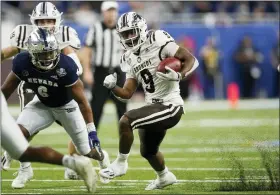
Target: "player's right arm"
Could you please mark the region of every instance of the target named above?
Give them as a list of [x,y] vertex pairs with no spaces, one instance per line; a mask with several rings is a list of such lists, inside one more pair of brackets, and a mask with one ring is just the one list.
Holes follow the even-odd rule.
[[26,55],[27,54],[23,53],[18,55],[13,59],[13,63],[12,70],[7,77],[4,83],[1,87],[1,89],[6,99],[8,99],[15,90],[19,84],[21,80],[21,77],[22,71],[24,67],[24,62]]
[[1,50],[1,62],[5,60],[14,56],[19,53],[20,50],[16,47],[12,46],[8,46],[10,47],[7,47]]
[[25,49],[25,45],[24,44],[27,37],[28,25],[19,25],[15,27],[10,35],[10,46],[5,48],[1,50],[1,63],[2,61],[14,56],[19,53],[20,53],[20,49]]
[[11,71],[4,82],[4,83],[1,87],[1,89],[6,99],[8,99],[15,90],[19,84],[21,80],[19,79],[13,71]]

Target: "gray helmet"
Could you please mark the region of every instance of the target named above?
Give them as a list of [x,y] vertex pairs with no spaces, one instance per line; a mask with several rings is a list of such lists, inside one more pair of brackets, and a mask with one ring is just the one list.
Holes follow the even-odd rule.
[[31,32],[29,36],[26,44],[27,44],[28,51],[30,54],[32,58],[32,62],[35,67],[42,70],[50,70],[54,68],[57,64],[59,60],[60,52],[59,45],[57,40],[54,34],[49,31],[50,30],[39,28],[37,28]]

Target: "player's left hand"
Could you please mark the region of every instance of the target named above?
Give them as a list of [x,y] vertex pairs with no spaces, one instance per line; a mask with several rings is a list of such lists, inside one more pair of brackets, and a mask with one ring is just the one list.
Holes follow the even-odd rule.
[[107,78],[104,79],[103,86],[104,86],[109,89],[113,89],[116,85],[117,79],[117,74],[115,73],[113,74],[111,74],[105,77]]
[[95,131],[91,131],[88,135],[90,147],[95,149],[97,153],[98,153],[101,158],[102,155],[102,150],[101,150],[99,138],[98,139],[97,132]]
[[175,71],[167,66],[165,67],[166,73],[158,72],[156,72],[156,74],[159,78],[163,80],[174,81],[180,81],[182,78],[181,73]]

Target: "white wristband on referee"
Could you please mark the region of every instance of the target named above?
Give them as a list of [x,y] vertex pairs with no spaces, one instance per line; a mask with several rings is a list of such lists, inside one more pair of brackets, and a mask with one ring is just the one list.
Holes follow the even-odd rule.
[[92,122],[93,123],[89,123],[86,125],[88,133],[89,132],[96,131],[96,128],[94,123]]

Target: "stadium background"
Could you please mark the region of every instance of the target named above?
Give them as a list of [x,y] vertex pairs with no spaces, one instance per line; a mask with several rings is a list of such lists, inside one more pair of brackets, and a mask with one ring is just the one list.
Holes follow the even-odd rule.
[[[273,68],[271,56],[272,51],[279,43],[279,2],[206,2],[131,2],[121,1],[119,4],[119,14],[129,11],[137,11],[145,17],[151,29],[160,28],[167,31],[180,43],[191,50],[201,63],[202,59],[200,52],[209,39],[215,40],[215,46],[218,52],[218,70],[215,76],[214,83],[208,80],[202,65],[198,68],[195,74],[186,85],[181,85],[182,90],[187,90],[189,99],[223,99],[227,97],[227,89],[229,84],[233,82],[239,85],[240,91],[240,96],[243,96],[244,81],[241,74],[242,65],[236,63],[234,59],[234,54],[244,36],[250,36],[254,46],[260,53],[263,59],[256,65],[260,68],[261,74],[259,78],[255,80],[253,92],[251,98],[267,98],[278,97],[279,92],[278,87],[277,70]],[[100,18],[100,6],[101,2],[81,2],[59,1],[54,3],[63,14],[63,24],[72,26],[77,32],[83,44],[85,36],[88,29],[94,22]],[[13,28],[19,24],[30,24],[29,15],[37,2],[20,1],[22,2],[2,2],[2,32],[1,47],[9,46],[9,41],[8,37]],[[5,77],[8,66],[2,66],[2,81]]]
[[[220,73],[216,75],[214,84],[208,81],[205,71],[201,65],[186,85],[190,91],[184,105],[186,112],[179,124],[170,131],[161,145],[161,150],[165,156],[168,167],[177,177],[180,183],[161,191],[152,192],[159,194],[184,194],[188,193],[209,194],[225,193],[230,194],[244,193],[249,194],[278,194],[279,188],[279,86],[277,82],[277,73],[272,63],[271,52],[275,46],[279,46],[279,2],[133,2],[121,2],[119,13],[134,10],[143,15],[147,20],[151,28],[161,28],[167,30],[176,40],[190,49],[202,63],[201,51],[211,36],[215,41],[218,52]],[[64,169],[60,167],[34,163],[34,180],[28,183],[25,189],[19,190],[14,190],[10,187],[14,172],[18,167],[18,163],[14,162],[11,171],[2,172],[1,185],[3,194],[39,193],[48,194],[77,194],[85,191],[81,181],[69,181],[63,179]],[[250,100],[240,100],[236,109],[232,109],[227,101],[228,84],[235,82],[240,88],[241,98],[243,98],[242,90],[244,86],[241,74],[242,65],[238,64],[234,61],[234,53],[238,48],[240,41],[244,35],[252,37],[253,43],[262,55],[263,60],[258,65],[261,70],[261,76],[256,81],[253,94]],[[128,174],[105,185],[98,183],[97,194],[142,194],[144,186],[156,176],[146,161],[140,156],[139,149],[140,145],[137,132],[129,160],[129,169]],[[54,2],[63,13],[64,25],[69,25],[76,29],[82,42],[89,26],[100,18],[100,2]],[[35,2],[9,2],[1,1],[1,17],[1,44],[2,48],[9,45],[9,34],[17,24],[30,23],[28,15],[39,1]],[[103,146],[109,153],[112,161],[116,157],[118,145],[117,123],[114,105],[109,102],[105,106],[99,134]],[[66,143],[70,139],[63,129],[55,124],[41,132],[32,140],[31,145],[45,145],[53,147],[62,153],[67,153]],[[9,110],[15,118],[19,115],[18,99],[15,94],[9,101]],[[128,105],[129,109],[140,107],[143,103],[143,98],[141,91],[135,95]],[[1,64],[1,80],[5,79],[11,67],[11,59]]]

